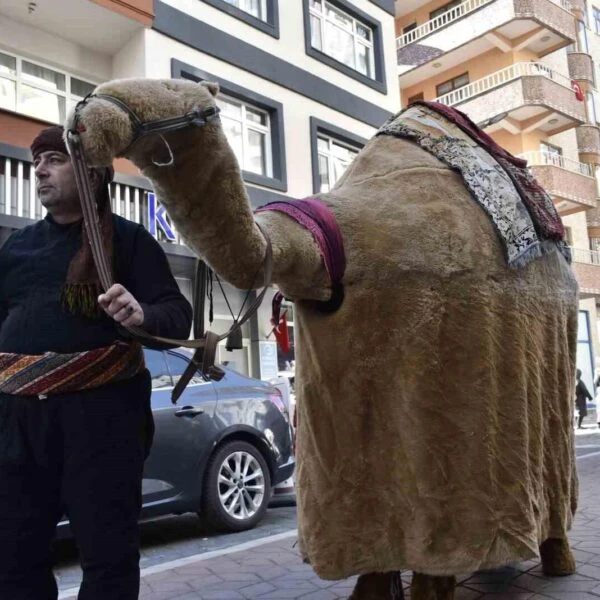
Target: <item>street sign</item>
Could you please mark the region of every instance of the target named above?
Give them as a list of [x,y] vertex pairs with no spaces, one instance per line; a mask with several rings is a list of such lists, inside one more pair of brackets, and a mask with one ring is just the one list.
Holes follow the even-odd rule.
[[176,241],[176,235],[166,218],[166,211],[164,207],[160,205],[153,192],[147,193],[148,199],[148,216],[149,232],[155,237],[157,237],[158,227],[162,230],[166,237],[170,241]]

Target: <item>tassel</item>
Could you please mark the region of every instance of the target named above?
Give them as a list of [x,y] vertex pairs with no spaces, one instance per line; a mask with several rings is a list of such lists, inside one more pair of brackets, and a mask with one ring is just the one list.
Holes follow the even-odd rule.
[[68,283],[63,286],[60,299],[63,309],[72,314],[78,316],[83,316],[92,319],[98,319],[102,316],[103,311],[97,299],[101,292],[99,285],[94,283]]

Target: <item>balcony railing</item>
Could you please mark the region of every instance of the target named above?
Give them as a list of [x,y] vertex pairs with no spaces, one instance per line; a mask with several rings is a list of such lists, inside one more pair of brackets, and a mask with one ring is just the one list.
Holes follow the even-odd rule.
[[465,0],[465,1],[410,31],[397,38],[397,49],[415,42],[423,38],[485,5],[496,0]]
[[569,89],[572,89],[572,81],[567,77],[554,71],[544,64],[535,62],[520,62],[512,65],[450,92],[435,99],[435,101],[449,106],[453,106],[457,104],[510,82],[525,76],[543,76]]
[[[458,20],[482,7],[495,1],[496,0],[465,0],[465,1],[410,31],[405,33],[397,38],[397,48],[401,48],[408,45],[416,42],[425,37]],[[574,9],[568,0],[550,0],[570,12]]]
[[585,249],[581,248],[571,247],[572,256],[574,262],[586,264],[600,265],[600,251]]
[[[36,220],[44,217],[46,213],[37,196],[35,185],[35,177],[31,163],[14,158],[6,157],[0,157],[0,214],[21,217]],[[118,215],[141,224],[148,228],[148,190],[138,187],[115,181],[110,184],[110,194],[113,212]],[[181,244],[180,237],[176,233],[176,242]]]
[[521,154],[518,156],[528,161],[528,166],[554,166],[589,177],[594,178],[594,174],[591,165],[584,163],[559,155],[544,151],[534,151]]

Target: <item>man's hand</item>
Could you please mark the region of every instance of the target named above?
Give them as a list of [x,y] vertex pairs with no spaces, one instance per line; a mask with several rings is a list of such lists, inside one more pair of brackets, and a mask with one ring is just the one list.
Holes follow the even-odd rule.
[[98,297],[98,301],[105,312],[117,322],[125,327],[140,326],[144,323],[144,314],[140,305],[131,293],[120,284],[113,284],[106,293],[102,294]]

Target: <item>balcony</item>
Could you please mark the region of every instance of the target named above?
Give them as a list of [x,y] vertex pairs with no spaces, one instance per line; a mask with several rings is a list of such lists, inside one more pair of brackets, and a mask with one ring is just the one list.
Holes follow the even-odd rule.
[[0,0],[0,23],[13,21],[20,25],[25,25],[54,35],[92,50],[110,55],[115,54],[130,40],[136,31],[152,25],[154,12],[152,0],[52,0],[52,2],[37,2],[33,11],[29,13],[28,2],[21,0]]
[[541,151],[525,153],[519,156],[526,160],[534,176],[540,184],[548,193],[552,197],[557,209],[562,216],[597,207],[597,183],[591,166],[562,156]]
[[587,53],[577,52],[571,52],[567,54],[568,62],[569,74],[571,78],[581,84],[583,89],[588,90],[594,86],[594,64],[591,55]]
[[576,248],[571,248],[573,259],[573,265],[578,283],[580,287],[579,293],[581,298],[600,297],[600,252],[586,249]]
[[467,113],[472,120],[491,133],[500,129],[504,129],[513,134],[529,133],[535,131],[542,132],[547,135],[552,135],[584,123],[586,119],[585,104],[576,99],[570,79],[539,63],[517,63],[437,98],[436,101],[450,106],[454,106]]
[[398,72],[401,87],[410,87],[436,75],[443,70],[476,58],[496,47],[504,52],[520,52],[528,50],[540,57],[573,43],[577,39],[575,18],[566,0],[466,0],[459,5],[399,37],[397,43]]
[[597,125],[587,124],[583,124],[576,128],[577,141],[579,153],[579,157],[581,161],[596,165],[600,165],[600,129]]

